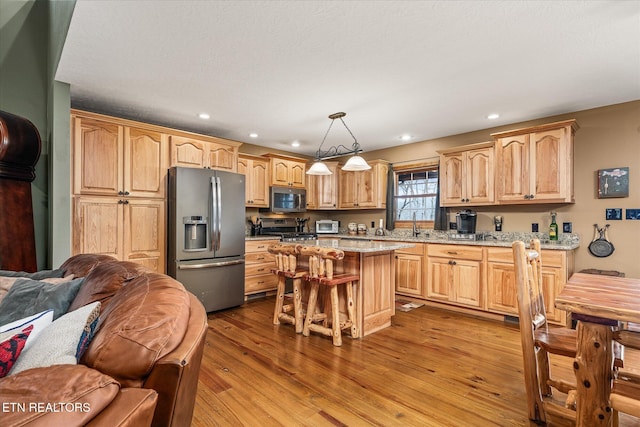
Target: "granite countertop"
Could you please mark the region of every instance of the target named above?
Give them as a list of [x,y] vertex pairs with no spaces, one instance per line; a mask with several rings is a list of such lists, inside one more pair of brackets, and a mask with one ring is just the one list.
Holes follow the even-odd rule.
[[541,236],[537,236],[532,233],[493,233],[485,236],[485,240],[478,240],[474,241],[464,240],[451,240],[446,232],[429,232],[422,233],[417,237],[413,237],[409,235],[393,235],[377,236],[373,234],[368,235],[356,236],[346,234],[328,235],[323,235],[323,237],[334,237],[353,241],[364,240],[388,241],[414,243],[444,244],[477,246],[496,247],[511,247],[512,243],[517,240],[522,240],[526,242],[533,238],[540,238],[541,242],[541,249],[560,250],[572,250],[577,249],[580,245],[578,235],[571,235],[559,241],[551,241]]
[[[495,232],[489,232],[481,233],[484,239],[475,241],[463,240],[455,240],[449,239],[449,232],[429,230],[425,232],[421,232],[418,237],[411,236],[407,230],[390,232],[387,231],[385,236],[378,236],[372,233],[365,235],[350,235],[346,233],[319,235],[325,240],[331,240],[340,239],[343,245],[349,245],[349,242],[367,241],[438,244],[466,245],[492,247],[510,247],[514,241],[519,240],[526,242],[533,238],[539,238],[541,241],[541,248],[552,250],[565,250],[565,251],[577,249],[580,245],[580,240],[577,234],[565,234],[561,235],[561,239],[557,241],[551,241],[542,233]],[[253,236],[245,238],[248,240],[273,240],[274,236]],[[352,247],[357,246],[352,243]]]
[[406,241],[402,243],[393,241],[375,241],[364,239],[348,239],[336,238],[334,239],[325,239],[306,242],[300,242],[309,246],[317,246],[325,248],[333,248],[342,250],[346,252],[370,253],[390,251],[400,249],[413,248],[415,245]]

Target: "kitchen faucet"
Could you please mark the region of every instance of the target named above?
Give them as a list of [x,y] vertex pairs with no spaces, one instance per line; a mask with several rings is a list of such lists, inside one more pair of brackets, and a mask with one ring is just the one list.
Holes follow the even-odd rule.
[[412,233],[414,237],[418,237],[420,233],[420,230],[416,222],[416,214],[414,211],[413,216],[413,222]]

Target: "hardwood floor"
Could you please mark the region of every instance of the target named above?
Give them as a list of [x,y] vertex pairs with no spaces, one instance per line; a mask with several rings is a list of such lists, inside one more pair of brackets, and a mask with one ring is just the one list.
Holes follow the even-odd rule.
[[[271,322],[275,299],[271,297],[248,302],[241,307],[209,314],[209,323],[192,426],[404,426],[536,426],[527,419],[519,332],[517,325],[479,318],[425,306],[406,312],[397,311],[391,327],[359,340],[344,337],[342,347],[333,347],[330,338],[317,335],[306,337],[295,333],[291,325],[274,326]],[[553,358],[552,365],[555,374],[569,379],[573,375],[570,362],[563,369],[559,368],[562,358]],[[640,425],[637,419],[621,414],[620,427]]]

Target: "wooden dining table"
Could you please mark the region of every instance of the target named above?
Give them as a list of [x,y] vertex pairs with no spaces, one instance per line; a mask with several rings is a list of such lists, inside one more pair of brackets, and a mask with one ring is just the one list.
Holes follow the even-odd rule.
[[555,307],[571,313],[574,320],[578,320],[577,330],[578,338],[578,346],[574,366],[577,390],[576,426],[610,426],[612,421],[612,411],[609,404],[613,371],[613,335],[612,326],[617,326],[619,322],[627,322],[640,323],[640,279],[616,277],[581,273],[574,273],[555,300]]

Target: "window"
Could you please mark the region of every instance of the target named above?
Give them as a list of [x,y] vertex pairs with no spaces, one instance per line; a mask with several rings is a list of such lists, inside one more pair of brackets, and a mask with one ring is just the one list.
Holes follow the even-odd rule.
[[419,222],[433,222],[435,218],[435,213],[437,208],[436,201],[438,190],[438,173],[437,164],[409,170],[400,170],[395,172],[395,177],[396,189],[394,198],[395,218],[401,227],[403,221],[412,223],[415,215],[415,220]]

